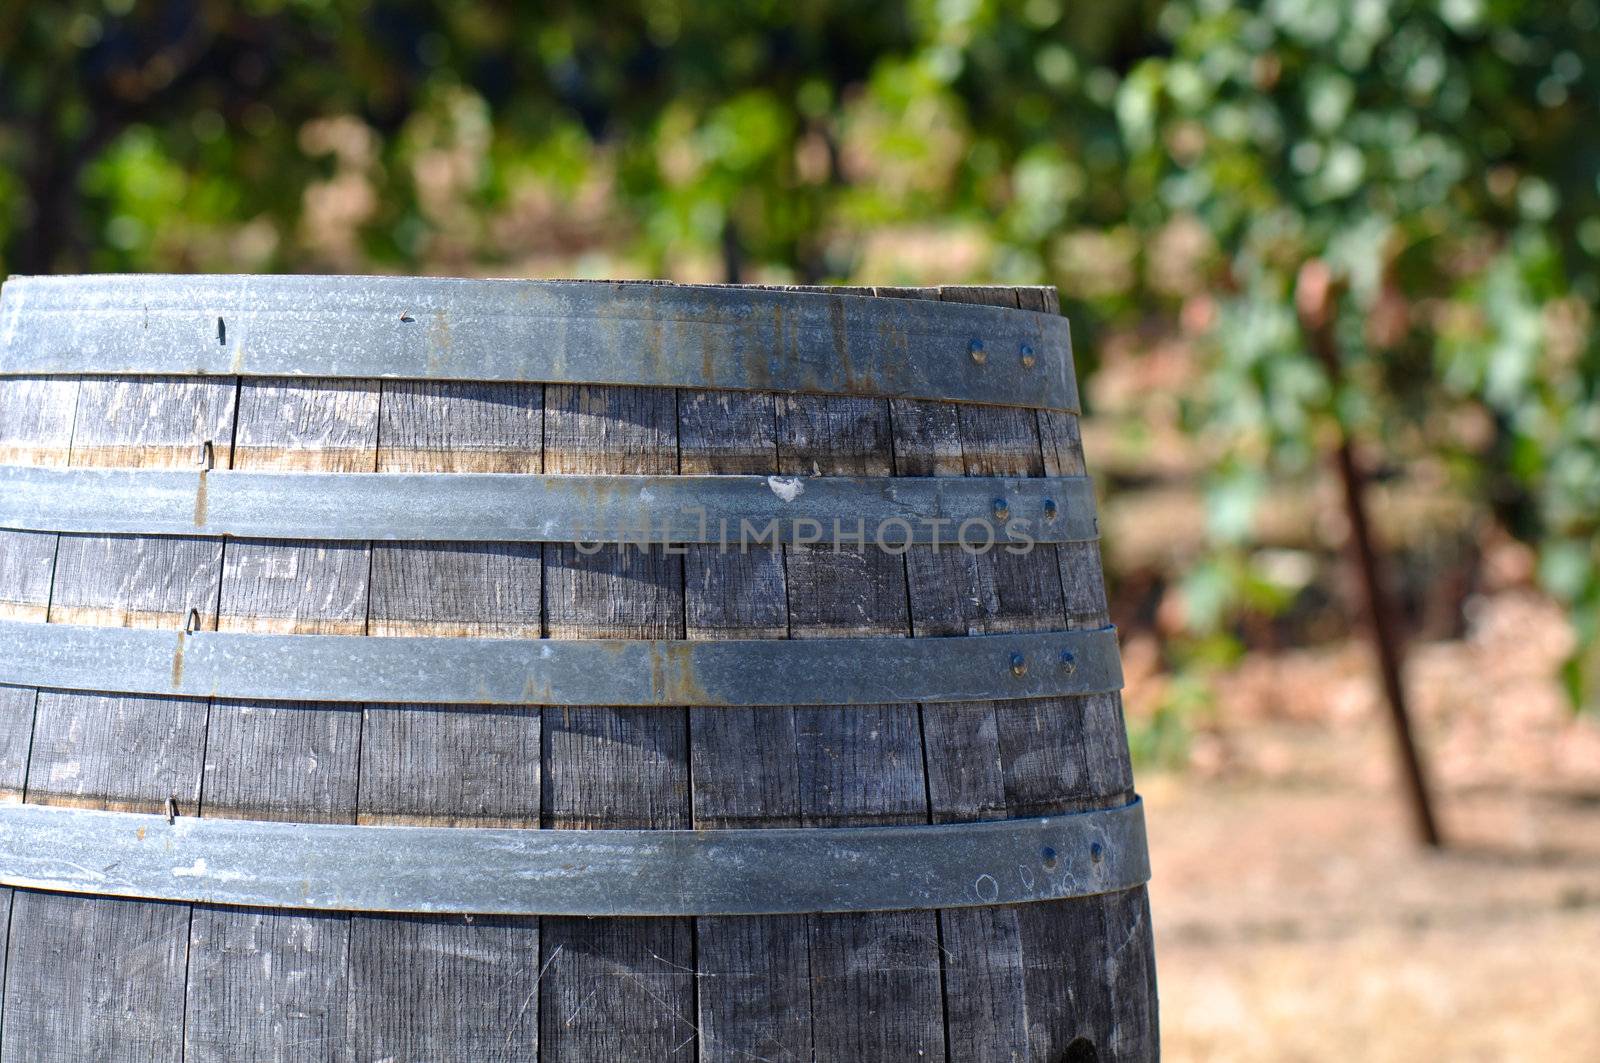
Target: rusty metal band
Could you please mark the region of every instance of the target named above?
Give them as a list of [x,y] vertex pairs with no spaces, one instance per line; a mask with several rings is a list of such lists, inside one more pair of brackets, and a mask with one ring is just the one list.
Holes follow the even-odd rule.
[[1122,688],[1121,666],[1114,628],[937,638],[753,639],[718,641],[288,635],[71,625],[0,620],[0,685],[131,694],[302,702],[661,707],[902,704],[997,700],[1105,693]]
[[178,817],[27,805],[0,806],[0,885],[104,896],[281,908],[402,913],[611,917],[785,914],[955,908],[1058,900],[1126,890],[1149,881],[1143,807],[1137,799],[1121,807],[1049,817],[956,824],[819,829],[571,830],[357,826]]
[[960,303],[836,294],[640,283],[380,277],[130,275],[12,278],[0,293],[0,374],[197,375],[523,382],[751,390],[998,404],[1075,411],[1079,408],[1067,320],[1054,314]]
[[913,543],[945,543],[977,550],[1096,539],[1098,533],[1092,482],[1087,478],[889,478],[722,476],[552,476],[525,474],[264,473],[260,472],[88,469],[0,466],[0,529],[169,536],[186,535],[344,540],[535,542],[711,543],[747,548],[808,541],[897,549]]

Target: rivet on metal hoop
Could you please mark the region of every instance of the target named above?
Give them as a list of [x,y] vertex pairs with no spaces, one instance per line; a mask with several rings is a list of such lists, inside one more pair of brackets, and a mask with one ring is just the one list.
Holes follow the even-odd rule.
[[1056,519],[1058,515],[1058,506],[1054,499],[1046,499],[1043,504],[1043,513],[1045,520],[1052,521]]
[[1036,362],[1034,351],[1031,345],[1024,343],[1020,349],[1020,359],[1021,363],[1024,368],[1032,368]]
[[1090,844],[1090,854],[1092,862],[1099,863],[1103,860],[1104,853],[1104,849],[1101,843],[1097,841]]
[[969,343],[969,351],[972,359],[976,364],[981,364],[985,363],[987,357],[984,342],[980,339],[974,338]]
[[1075,672],[1076,668],[1075,656],[1069,651],[1063,651],[1060,658],[1060,665],[1063,672],[1070,675]]
[[1010,657],[1010,668],[1011,672],[1015,677],[1020,678],[1024,677],[1027,673],[1028,669],[1026,658],[1021,652],[1013,652]]
[[992,510],[996,520],[1003,523],[1009,519],[1010,515],[1009,504],[1004,498],[994,500]]

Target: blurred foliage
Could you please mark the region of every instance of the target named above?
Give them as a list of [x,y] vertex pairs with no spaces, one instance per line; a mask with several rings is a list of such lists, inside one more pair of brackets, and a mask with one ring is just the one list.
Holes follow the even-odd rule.
[[[1240,612],[1272,612],[1288,602],[1250,538],[1255,511],[1279,477],[1313,469],[1336,419],[1395,467],[1424,455],[1443,464],[1494,520],[1539,549],[1541,578],[1572,610],[1585,644],[1568,674],[1575,698],[1594,698],[1600,640],[1600,352],[1593,315],[1600,289],[1600,9],[1595,0],[1537,3],[1520,0],[1144,0],[1122,5],[1070,5],[1061,0],[909,0],[880,4],[634,0],[604,6],[471,0],[68,0],[0,9],[0,271],[403,271],[800,282],[1059,284],[1090,371],[1097,333],[1183,330],[1204,353],[1202,385],[1186,396],[1186,425],[1214,447],[1209,557],[1183,580],[1194,646],[1207,646]],[[1342,282],[1336,331],[1345,365],[1337,388],[1307,350],[1293,311],[1296,276],[1310,259],[1329,263]]]
[[[1268,471],[1307,466],[1325,449],[1329,419],[1382,449],[1391,464],[1428,454],[1443,457],[1467,493],[1487,500],[1510,530],[1538,545],[1545,586],[1570,605],[1586,651],[1573,660],[1567,677],[1574,700],[1594,700],[1600,627],[1600,348],[1593,320],[1600,279],[1600,4],[1448,0],[1438,3],[1288,0],[1255,5],[1183,0],[1165,5],[1158,22],[1171,50],[1137,63],[1119,90],[1116,107],[1129,153],[1133,223],[1141,232],[1197,222],[1206,235],[1204,277],[1188,317],[1210,323],[1208,385],[1187,411],[1193,425],[1227,430],[1231,458],[1220,465],[1211,490],[1218,542],[1236,545],[1250,526],[1240,515],[1265,490]],[[1334,381],[1307,349],[1295,311],[1296,278],[1311,259],[1328,264],[1342,283],[1335,329],[1343,366]],[[1464,441],[1457,425],[1474,409],[1490,414],[1492,430]],[[1238,599],[1260,593],[1249,565],[1223,583]]]
[[5,268],[14,272],[72,268],[488,268],[561,260],[593,247],[646,273],[821,281],[854,275],[877,229],[913,222],[999,239],[972,268],[1010,279],[1043,277],[1051,244],[1069,220],[1111,224],[1123,215],[1112,70],[1085,64],[1072,42],[1088,42],[1113,59],[1124,37],[1148,32],[1137,8],[1067,16],[1058,0],[1006,3],[815,4],[646,2],[596,8],[578,4],[285,2],[79,2],[9,7],[0,22],[0,165],[20,179],[2,189]]

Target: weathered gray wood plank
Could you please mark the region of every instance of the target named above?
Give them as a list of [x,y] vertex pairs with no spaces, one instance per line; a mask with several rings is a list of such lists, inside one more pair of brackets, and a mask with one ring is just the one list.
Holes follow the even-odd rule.
[[219,587],[222,547],[220,540],[184,537],[158,538],[123,536],[60,535],[49,619],[55,623],[133,627],[181,626],[192,608],[208,621],[214,616]]
[[[972,909],[939,913],[950,1059],[976,1062],[1026,1059],[1028,1037],[1022,950],[1015,911],[1008,909]],[[905,554],[913,632],[919,638],[1052,627],[1047,616],[1038,616],[1037,571],[1053,571],[1053,560],[1017,563],[1001,550],[975,555],[958,549],[915,547]],[[996,704],[988,703],[922,706],[932,818],[941,822],[1001,818],[1008,815]],[[1004,475],[1036,475],[1039,461],[1036,429],[1031,463],[1015,420],[1006,410],[978,419],[952,404],[901,403],[895,406],[895,447],[901,473],[907,475],[969,475],[988,467]],[[939,298],[939,290],[900,291],[901,297]]]
[[1105,897],[1101,903],[1105,929],[1101,947],[1108,949],[1102,970],[1111,974],[1107,996],[1108,1014],[1101,1024],[1103,1034],[1101,1058],[1115,1060],[1157,1060],[1160,1047],[1157,978],[1148,887],[1143,886]]
[[[1086,471],[1082,447],[1079,418],[1072,414],[1052,412],[1039,416],[1040,429],[1047,475],[1082,475]],[[1059,294],[1055,288],[1039,286],[1018,289],[1018,305],[1024,309],[1053,314],[1060,314]]]
[[67,464],[81,383],[79,378],[18,377],[7,379],[0,389],[0,464],[59,466]]
[[[79,386],[76,380],[22,379],[0,383],[0,461],[19,464],[66,465]],[[47,619],[57,537],[52,534],[0,531],[0,618],[41,622]],[[0,800],[20,800],[24,793],[37,693],[33,688],[0,688]],[[0,940],[0,957],[9,951],[13,891],[7,889],[0,898],[5,934]],[[0,1059],[4,1057],[4,1015],[6,959],[0,958]]]
[[[1061,577],[1053,546],[1039,546],[1023,554],[999,548],[980,554],[947,555],[947,564],[959,564],[964,577],[956,581],[948,568],[925,563],[927,551],[914,550],[906,556],[912,573],[913,607],[919,634],[962,634],[1055,629],[1063,625]],[[992,704],[997,745],[984,751],[999,754],[1002,787],[998,811],[1012,816],[1061,811],[1071,807],[1071,789],[1082,765],[1082,735],[1071,700],[1041,699]],[[988,407],[960,409],[959,427],[965,475],[1041,476],[1045,472],[1034,411]],[[946,300],[1017,306],[1018,292],[1010,287],[943,288],[939,295]],[[950,815],[965,819],[977,810],[951,806]],[[951,709],[929,706],[924,716],[947,716]],[[1040,519],[1040,514],[1017,513],[1016,518]],[[951,594],[951,587],[968,587],[967,594]],[[1012,357],[1014,352],[995,352],[993,357]]]
[[187,906],[105,898],[81,898],[14,890],[1,1057],[8,1063],[82,1063],[85,1059],[113,1063],[174,1063],[181,1059],[182,989],[188,914]]
[[[31,688],[0,687],[0,800],[20,800],[23,794],[31,742],[37,692]],[[5,950],[0,946],[0,956]]]
[[72,693],[48,690],[39,691],[27,782],[27,799],[34,802],[149,813],[164,810],[170,796],[187,815],[194,812],[199,794],[206,706],[204,700]]
[[[10,888],[0,889],[0,943],[4,943],[9,942],[9,935],[14,893]],[[0,1002],[4,1000],[4,988],[7,969],[6,948],[0,944]],[[0,1012],[0,1036],[3,1036],[3,1012]]]
[[212,442],[215,461],[226,464],[234,427],[237,384],[232,378],[89,378],[82,383],[72,442],[72,465],[104,467],[192,467],[202,463],[202,445]]
[[396,1063],[526,1063],[538,1057],[538,990],[540,974],[537,919],[488,917],[435,918],[361,915],[353,918],[351,926],[348,1054],[333,1058],[357,1061],[392,1060]]
[[[19,464],[62,465],[67,463],[78,381],[22,379],[0,384],[0,461]],[[0,530],[0,619],[42,622],[47,618],[58,537],[53,534]],[[0,799],[16,799],[22,796],[34,720],[35,690],[0,687]]]
[[51,533],[0,530],[0,619],[43,622],[47,616],[58,535]]
[[[1141,990],[1120,1024],[1107,1025],[1114,1008],[1107,988],[1122,972],[1105,966],[1108,909],[1126,898],[1018,908],[941,912],[951,1059],[1059,1061],[1069,1044],[1098,1044],[1103,1058],[1147,1059],[1155,1041],[1135,1031],[1150,1029]],[[1112,727],[1106,699],[1043,699],[1035,701],[923,707],[934,818],[956,820],[1036,814],[1120,802],[1131,788],[1119,715]],[[1017,555],[999,550],[975,556],[916,547],[907,556],[913,626],[918,637],[1055,628],[1069,622],[1065,605],[1076,600],[1075,624],[1104,624],[1104,600],[1097,553],[1060,559],[1052,546]],[[1038,476],[1070,455],[1082,471],[1081,449],[1069,455],[1077,440],[1076,418],[1061,415],[1050,422],[1048,434],[1033,411],[895,404],[895,448],[901,474]],[[904,297],[934,297],[1045,310],[1045,296],[1038,289],[948,288],[940,290],[883,292]],[[1139,926],[1119,925],[1137,945]],[[1069,971],[1057,949],[1076,956]],[[1115,1055],[1104,1055],[1112,1038],[1120,1038]],[[1015,357],[1015,352],[989,351],[990,358]]]
[[[253,1061],[308,1063],[335,1058],[345,1044],[349,920],[346,915],[196,906],[191,933],[184,1058],[189,1063]],[[360,726],[360,708],[322,705],[283,705],[217,700],[210,713],[202,805],[202,814],[315,822],[354,822]],[[218,625],[221,630],[359,634],[365,631],[369,556],[367,544],[322,544],[282,541],[229,542],[225,551]],[[369,471],[376,467],[378,386],[343,382],[258,380],[241,385],[234,468]]]
[[[1027,1059],[1027,1003],[1018,922],[1012,909],[970,909],[939,914],[946,982],[946,1021],[950,1039],[950,1058],[978,1062]],[[913,627],[919,638],[1051,627],[1049,610],[1039,616],[1038,572],[1054,572],[1041,556],[1014,559],[999,548],[981,555],[919,548],[906,553]],[[991,703],[923,705],[930,791],[934,820],[986,820],[1008,815],[1000,740],[1000,716],[1006,709]],[[956,438],[953,446],[941,439],[942,450],[958,452],[958,461],[929,469],[932,475],[1038,475],[1038,429],[1029,437],[1009,410],[970,411],[948,406],[942,410],[945,431]],[[929,453],[923,441],[897,433],[894,442],[904,462],[915,457],[932,464],[940,452]],[[933,295],[1014,304],[1010,291],[949,291]],[[1009,352],[994,351],[990,357],[1002,360]]]
[[[757,1059],[811,1059],[812,1041],[808,919],[802,916],[747,918],[703,918],[696,922],[699,984],[700,1059],[719,1063]],[[689,714],[695,827],[706,828],[799,826],[802,822],[794,710],[782,708],[695,708]],[[787,593],[782,552],[762,548],[746,552],[714,545],[690,545],[685,560],[686,632],[691,639],[784,638],[788,635]],[[769,394],[679,393],[680,470],[685,474],[774,474],[778,472],[775,399]]]
[[[1149,933],[1142,890],[1106,897],[978,913],[944,913],[952,1031],[970,1027],[963,1021],[961,997],[970,995],[971,1014],[996,1005],[1015,1023],[1014,1002],[1022,1002],[1026,1015],[1025,1058],[1056,1062],[1073,1046],[1093,1045],[1101,1059],[1149,1059],[1156,1051]],[[1002,703],[993,706],[1005,813],[1014,817],[1123,803],[1131,796],[1132,782],[1118,696],[1112,695]],[[991,564],[1003,609],[981,625],[988,631],[1044,626],[1098,626],[1108,622],[1097,543],[1090,543],[1038,548],[1023,557],[996,556]],[[1076,416],[965,408],[961,418],[968,475],[1031,475],[1080,473],[1084,469]],[[1055,308],[1048,291],[1021,288],[1011,296],[999,291],[945,289],[942,297],[990,300],[1040,310]],[[991,1043],[960,1046],[975,1059],[1004,1058]],[[952,946],[981,942],[981,952]],[[1127,992],[1131,981],[1141,984],[1138,992]]]
[[[809,934],[815,1050],[819,1060],[924,1060],[945,1058],[942,992],[935,912],[811,916]],[[928,814],[918,711],[914,705],[801,708],[795,711],[803,818],[807,826],[924,822]],[[904,566],[900,558],[871,546],[864,550],[820,545],[785,549],[792,636],[796,638],[853,635],[905,636],[909,633]],[[781,395],[777,401],[780,468],[785,474],[890,475],[894,473],[888,402]]]
[[359,472],[375,470],[379,383],[353,380],[275,380],[258,378],[241,381],[233,468],[288,471]]
[[[19,378],[0,384],[0,462],[58,466],[67,464],[79,384],[76,380]],[[44,622],[48,617],[58,536],[51,534],[0,530],[0,619]],[[20,799],[23,792],[34,721],[36,690],[19,688],[0,688],[0,799]]]
[[389,472],[459,472],[524,473],[542,471],[543,413],[543,385],[447,383],[419,381],[387,381],[383,385],[380,419],[378,470]]
[[[544,919],[541,932],[540,1057],[550,1060],[666,1059],[694,1052],[696,1010],[692,919],[606,920]],[[683,828],[691,825],[686,712],[608,708],[556,708],[543,711],[545,825],[572,828]],[[683,637],[683,558],[662,548],[604,545],[590,555],[569,544],[544,547],[546,634],[552,638]],[[676,396],[667,390],[552,386],[546,388],[545,471],[549,473],[673,473],[678,470]]]
[[[408,918],[358,915],[352,918],[347,1003],[351,1058],[399,1063],[517,1063],[538,1057],[539,920],[535,919]],[[530,708],[491,709],[417,705],[367,705],[361,747],[359,823],[538,828],[540,821],[540,712]],[[535,544],[374,543],[369,632],[376,636],[492,636],[538,638],[541,632],[541,548]],[[379,472],[539,472],[542,468],[543,387],[535,385],[467,385],[385,383],[380,406]]]
[[[186,906],[17,892],[14,899],[0,1060],[175,1060],[179,1058],[189,915]],[[27,774],[27,800],[155,813],[171,798],[191,812],[198,797],[205,716],[204,701],[44,691],[38,696]],[[171,628],[181,627],[192,608],[209,617],[215,609],[220,553],[196,541],[62,535],[51,595],[50,620]],[[138,378],[116,381],[89,379],[79,384],[68,463],[83,466],[193,467],[202,444],[210,440],[225,461],[233,421],[233,381]],[[61,453],[59,439],[37,448],[37,454],[51,459]],[[60,417],[39,418],[38,426],[60,425]]]

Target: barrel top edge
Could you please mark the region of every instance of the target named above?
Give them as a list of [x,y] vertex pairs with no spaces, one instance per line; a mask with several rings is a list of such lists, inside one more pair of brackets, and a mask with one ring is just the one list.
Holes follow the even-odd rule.
[[[844,300],[860,306],[891,305],[932,315],[1064,319],[1064,314],[1028,308],[914,298],[894,295],[894,285],[844,285],[807,288],[688,282],[649,278],[589,279],[585,278],[472,277],[441,275],[266,273],[257,274],[91,273],[87,274],[14,274],[4,279],[3,290],[36,288],[91,292],[105,288],[104,302],[133,304],[149,292],[205,286],[247,292],[249,288],[273,287],[323,289],[380,288],[385,295],[404,295],[406,290],[539,289],[638,289],[642,291],[712,293],[725,298],[739,297],[769,302],[813,303],[826,300]],[[1017,290],[1057,291],[1053,285],[1018,285]],[[961,286],[939,284],[920,286],[932,291]]]
[[294,275],[105,275],[14,277],[0,294],[0,376],[136,376],[309,377],[663,387],[927,400],[1078,412],[1080,406],[1068,319],[1048,312],[953,301],[883,298],[860,294],[628,282]]
[[[265,280],[301,283],[351,282],[407,283],[498,284],[651,286],[661,288],[694,288],[736,292],[763,293],[784,296],[832,295],[862,298],[905,298],[891,294],[897,291],[990,287],[1023,290],[1059,290],[1054,284],[982,285],[958,284],[945,282],[917,285],[861,284],[815,285],[778,285],[689,281],[647,277],[585,278],[577,277],[532,277],[444,274],[344,273],[187,273],[133,272],[50,273],[12,273],[3,282],[46,283],[72,285],[111,281],[146,283],[171,282],[256,282]],[[1018,308],[972,303],[952,303],[967,307],[988,306],[992,309],[1014,309]]]

